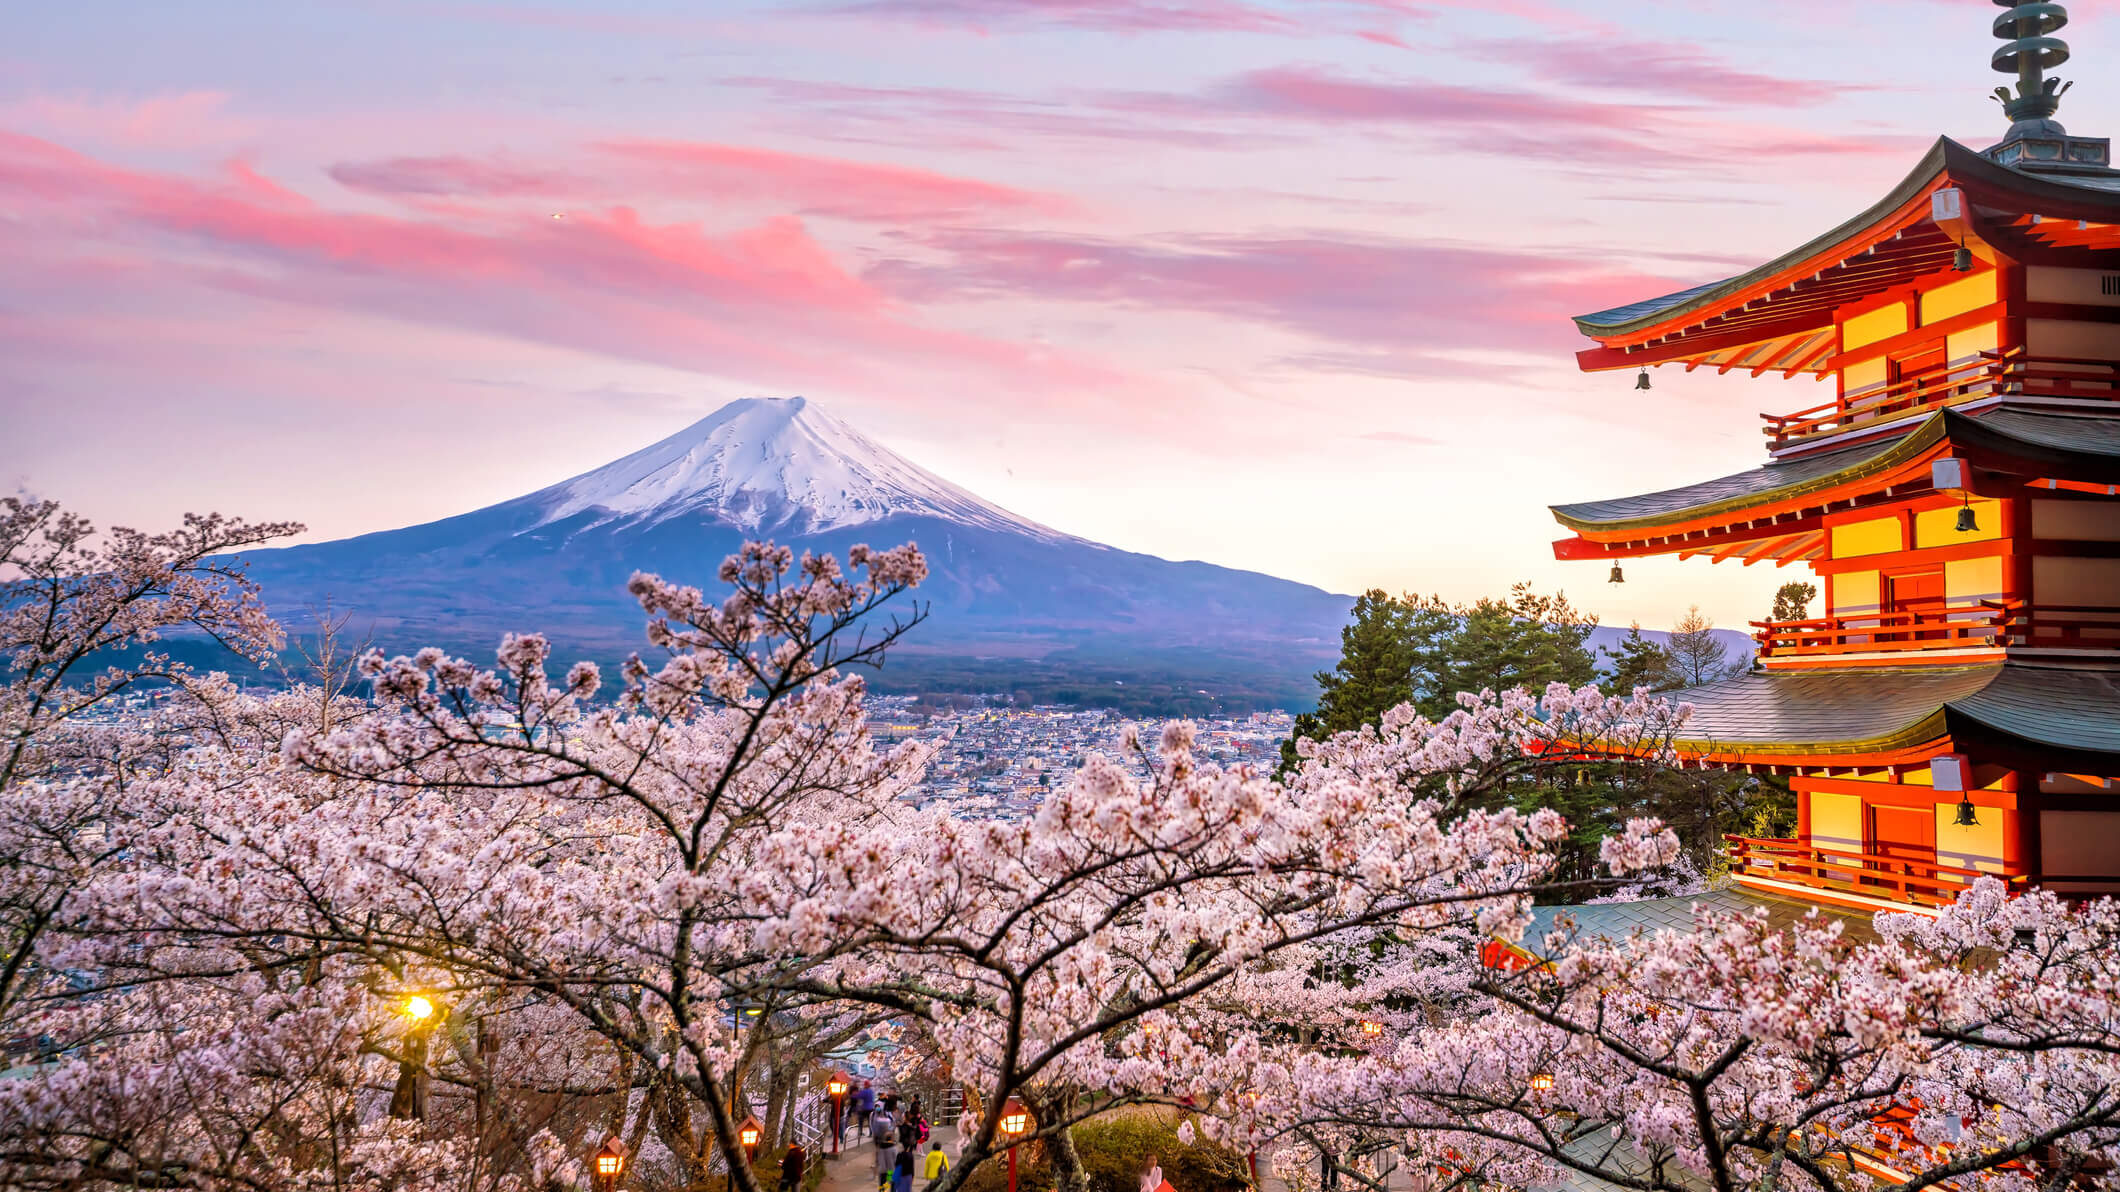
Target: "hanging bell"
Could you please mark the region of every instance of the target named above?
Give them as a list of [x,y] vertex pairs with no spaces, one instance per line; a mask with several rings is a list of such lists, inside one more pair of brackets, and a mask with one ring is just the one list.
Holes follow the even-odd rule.
[[1961,244],[1954,253],[1953,267],[1956,272],[1963,273],[1971,272],[1973,268],[1973,256],[1969,248]]
[[1612,566],[1609,576],[1609,582],[1616,584],[1624,582],[1624,577],[1621,565],[1615,562]]
[[1975,532],[1979,529],[1975,511],[1971,509],[1970,504],[1965,504],[1957,513],[1956,530],[1961,533]]
[[1639,372],[1634,388],[1638,390],[1648,390],[1652,388],[1651,378],[1645,365]]
[[1954,826],[1967,827],[1978,826],[1976,809],[1967,796],[1961,799],[1957,806],[1953,822]]

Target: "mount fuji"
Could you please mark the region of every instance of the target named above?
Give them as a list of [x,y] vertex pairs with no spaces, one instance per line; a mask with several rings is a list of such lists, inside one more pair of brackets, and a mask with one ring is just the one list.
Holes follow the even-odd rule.
[[927,557],[931,575],[914,594],[931,611],[872,680],[880,690],[1004,691],[1036,699],[1191,712],[1211,707],[1303,706],[1315,699],[1310,674],[1333,663],[1351,600],[1308,585],[1199,562],[1176,562],[1108,547],[1019,517],[895,454],[804,398],[737,400],[678,433],[590,472],[485,509],[418,526],[246,555],[270,609],[298,633],[326,601],[387,651],[433,644],[481,657],[508,631],[541,631],[553,638],[558,655],[613,659],[642,646],[642,616],[623,589],[635,569],[711,588],[719,562],[748,539],[769,538],[798,549],[839,553],[858,541],[880,547],[915,541]]

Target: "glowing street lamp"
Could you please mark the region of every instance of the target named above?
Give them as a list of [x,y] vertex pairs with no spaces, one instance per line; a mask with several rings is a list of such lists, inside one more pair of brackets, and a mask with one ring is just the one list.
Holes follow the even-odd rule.
[[748,1116],[738,1127],[738,1140],[745,1152],[747,1162],[755,1165],[762,1138],[762,1125],[755,1116]]
[[1009,1192],[1017,1192],[1018,1158],[1017,1142],[1030,1131],[1031,1117],[1026,1107],[1018,1099],[1010,1098],[1003,1107],[998,1123],[998,1132],[1009,1141],[1008,1157],[1009,1165]]
[[1384,1028],[1381,1022],[1373,1020],[1362,1020],[1359,1024],[1359,1028],[1362,1034],[1373,1037],[1380,1036],[1383,1032]]
[[614,1192],[623,1173],[627,1160],[626,1148],[620,1139],[615,1135],[608,1138],[604,1145],[593,1157],[592,1165],[597,1184],[598,1192]]
[[399,1064],[399,1072],[388,1110],[391,1117],[408,1120],[422,1120],[425,1115],[426,1091],[426,1061],[430,1034],[443,1016],[442,1007],[428,995],[413,992],[403,998],[397,1009],[410,1021],[405,1042],[405,1053]]
[[828,1079],[827,1090],[832,1112],[832,1126],[833,1154],[839,1154],[842,1143],[844,1103],[851,1086],[851,1077],[842,1070],[835,1070]]
[[1552,1090],[1555,1085],[1555,1076],[1549,1072],[1538,1072],[1531,1076],[1529,1082],[1530,1089],[1535,1092],[1543,1092]]

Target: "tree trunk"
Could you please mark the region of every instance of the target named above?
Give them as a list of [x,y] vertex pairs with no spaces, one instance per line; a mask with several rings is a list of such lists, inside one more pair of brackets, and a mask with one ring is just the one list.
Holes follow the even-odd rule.
[[777,1067],[769,1070],[766,1110],[761,1120],[761,1155],[773,1155],[783,1148],[786,1140],[782,1135],[783,1131],[782,1120],[789,1101],[786,1076]]
[[[1047,1154],[1053,1170],[1056,1192],[1089,1192],[1090,1182],[1075,1146],[1070,1128],[1059,1131],[1047,1138]],[[1064,1120],[1073,1113],[1075,1098],[1073,1092],[1044,1098],[1025,1092],[1019,1094],[1039,1122]]]

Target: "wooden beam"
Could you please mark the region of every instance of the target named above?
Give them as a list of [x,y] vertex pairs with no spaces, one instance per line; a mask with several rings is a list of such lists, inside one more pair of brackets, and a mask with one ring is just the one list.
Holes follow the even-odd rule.
[[1580,371],[1591,372],[1630,368],[1692,357],[1734,348],[1744,347],[1790,335],[1814,333],[1829,321],[1810,316],[1800,316],[1758,328],[1750,328],[1701,337],[1653,348],[1630,351],[1618,348],[1602,347],[1582,350],[1576,354]]

